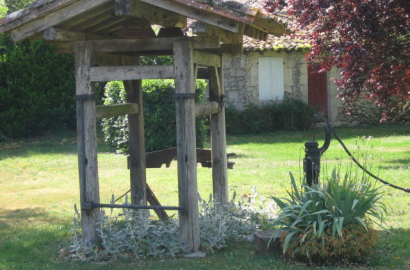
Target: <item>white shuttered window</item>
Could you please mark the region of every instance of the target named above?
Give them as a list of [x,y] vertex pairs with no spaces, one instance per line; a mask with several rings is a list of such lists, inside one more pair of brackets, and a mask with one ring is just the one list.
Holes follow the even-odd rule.
[[279,57],[259,57],[258,62],[259,86],[259,100],[283,100],[284,94],[283,58]]

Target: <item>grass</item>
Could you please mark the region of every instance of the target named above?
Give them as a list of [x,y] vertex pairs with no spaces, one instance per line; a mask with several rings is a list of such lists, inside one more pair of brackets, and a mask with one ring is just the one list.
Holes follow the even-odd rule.
[[[89,264],[59,260],[59,249],[67,247],[70,243],[70,230],[73,214],[73,205],[79,202],[79,192],[77,154],[74,132],[63,132],[56,134],[49,134],[41,138],[32,138],[21,141],[0,142],[0,192],[2,203],[0,210],[0,269],[195,269],[298,269],[306,267],[295,263],[286,261],[278,254],[256,254],[253,244],[239,244],[231,246],[215,255],[210,255],[202,259],[155,259],[137,262],[121,261],[103,264]],[[281,132],[256,135],[228,136],[228,152],[236,153],[234,169],[229,171],[230,192],[247,193],[256,185],[258,192],[266,196],[285,196],[286,190],[290,188],[289,170],[296,176],[302,173],[301,168],[304,151],[304,142],[312,139],[312,131],[292,133]],[[410,158],[410,128],[405,126],[360,126],[362,127],[334,128],[350,150],[362,161],[371,164],[371,170],[385,180],[400,186],[409,188]],[[382,231],[377,253],[368,261],[372,269],[410,269],[410,215],[409,211],[410,203],[409,194],[386,187],[383,201],[390,209],[386,222],[391,233]],[[118,197],[129,189],[128,171],[126,167],[126,157],[109,153],[107,146],[100,142],[98,155],[101,200],[108,203],[112,193]],[[178,205],[176,162],[172,162],[171,168],[149,169],[147,173],[148,182],[163,205]],[[329,148],[322,157],[322,178],[335,167],[344,166],[361,177],[361,173],[351,163],[339,144],[333,139]],[[212,191],[211,169],[198,167],[198,184],[200,194],[207,198]],[[319,141],[319,147],[323,144],[324,133],[322,129],[316,129],[316,137]],[[363,266],[351,266],[354,270]],[[329,269],[341,269],[335,267]]]

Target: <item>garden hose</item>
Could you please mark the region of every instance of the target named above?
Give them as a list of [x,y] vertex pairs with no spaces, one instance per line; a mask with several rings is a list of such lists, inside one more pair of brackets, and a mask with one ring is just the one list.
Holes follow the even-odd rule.
[[331,129],[331,131],[335,137],[341,145],[345,151],[356,165],[369,175],[375,179],[386,185],[391,187],[405,192],[410,193],[410,189],[397,186],[386,181],[378,177],[369,171],[362,165],[360,164],[347,148],[343,142],[331,126],[328,120],[324,117],[322,118],[325,120],[327,127]]

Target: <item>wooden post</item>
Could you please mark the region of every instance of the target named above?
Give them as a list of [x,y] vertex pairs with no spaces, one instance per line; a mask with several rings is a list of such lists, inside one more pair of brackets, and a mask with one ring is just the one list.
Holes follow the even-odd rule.
[[[225,108],[221,102],[219,112],[220,113],[212,114],[210,118],[211,141],[212,157],[212,171],[213,185],[214,199],[222,205],[226,205],[229,201],[229,194],[227,166],[226,136],[225,113]],[[219,99],[224,96],[223,79],[223,67],[221,62],[220,68],[214,67],[209,67],[210,77],[210,99],[213,101],[224,101]]]
[[90,80],[90,71],[92,51],[92,47],[90,43],[86,42],[78,42],[75,46],[75,64],[76,86],[77,112],[77,135],[79,158],[78,157],[79,164],[80,186],[81,209],[82,238],[83,242],[88,242],[95,243],[98,239],[96,228],[99,215],[99,208],[91,208],[91,202],[100,203],[99,192],[98,167],[97,158],[96,113],[96,107],[94,95],[95,93],[94,88]]
[[138,114],[129,114],[128,117],[129,139],[130,155],[129,163],[130,173],[131,203],[137,205],[147,205],[146,184],[146,159],[145,146],[144,127],[143,104],[141,80],[134,80],[130,81],[123,81],[127,96],[127,102],[138,104],[139,112]]
[[180,237],[182,242],[187,245],[190,251],[194,252],[198,251],[200,243],[199,232],[198,188],[197,187],[197,168],[196,147],[195,124],[195,96],[193,52],[193,47],[191,43],[187,41],[174,42],[174,63],[176,90],[175,98],[176,102],[177,147],[178,173],[179,205],[185,209],[179,212],[180,226]]

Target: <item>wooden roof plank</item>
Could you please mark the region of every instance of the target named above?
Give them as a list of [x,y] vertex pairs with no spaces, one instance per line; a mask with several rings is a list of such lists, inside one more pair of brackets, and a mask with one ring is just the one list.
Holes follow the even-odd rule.
[[70,31],[70,30],[55,28],[49,28],[44,31],[44,39],[47,41],[75,41],[99,39],[103,39],[103,37],[98,35],[95,35],[84,32]]
[[139,0],[142,2],[165,9],[188,17],[219,27],[232,32],[237,33],[239,26],[239,22],[233,19],[227,18],[211,12],[205,10],[201,10],[178,2],[170,0]]
[[113,8],[112,4],[109,2],[106,3],[93,9],[91,14],[79,14],[79,15],[69,19],[63,23],[58,25],[59,28],[66,28],[82,30],[78,26],[85,24],[85,25],[90,24],[94,21],[101,19],[103,17],[111,16],[111,15]]
[[[51,12],[46,15],[40,20],[33,20],[26,24],[21,25],[15,28],[11,31],[12,37],[14,41],[20,41],[25,39],[35,34],[43,31],[51,26],[53,26],[63,22],[73,17],[86,11],[99,6],[111,0],[80,0],[82,1],[75,2],[62,8],[57,12]],[[0,28],[0,33],[4,30]]]

